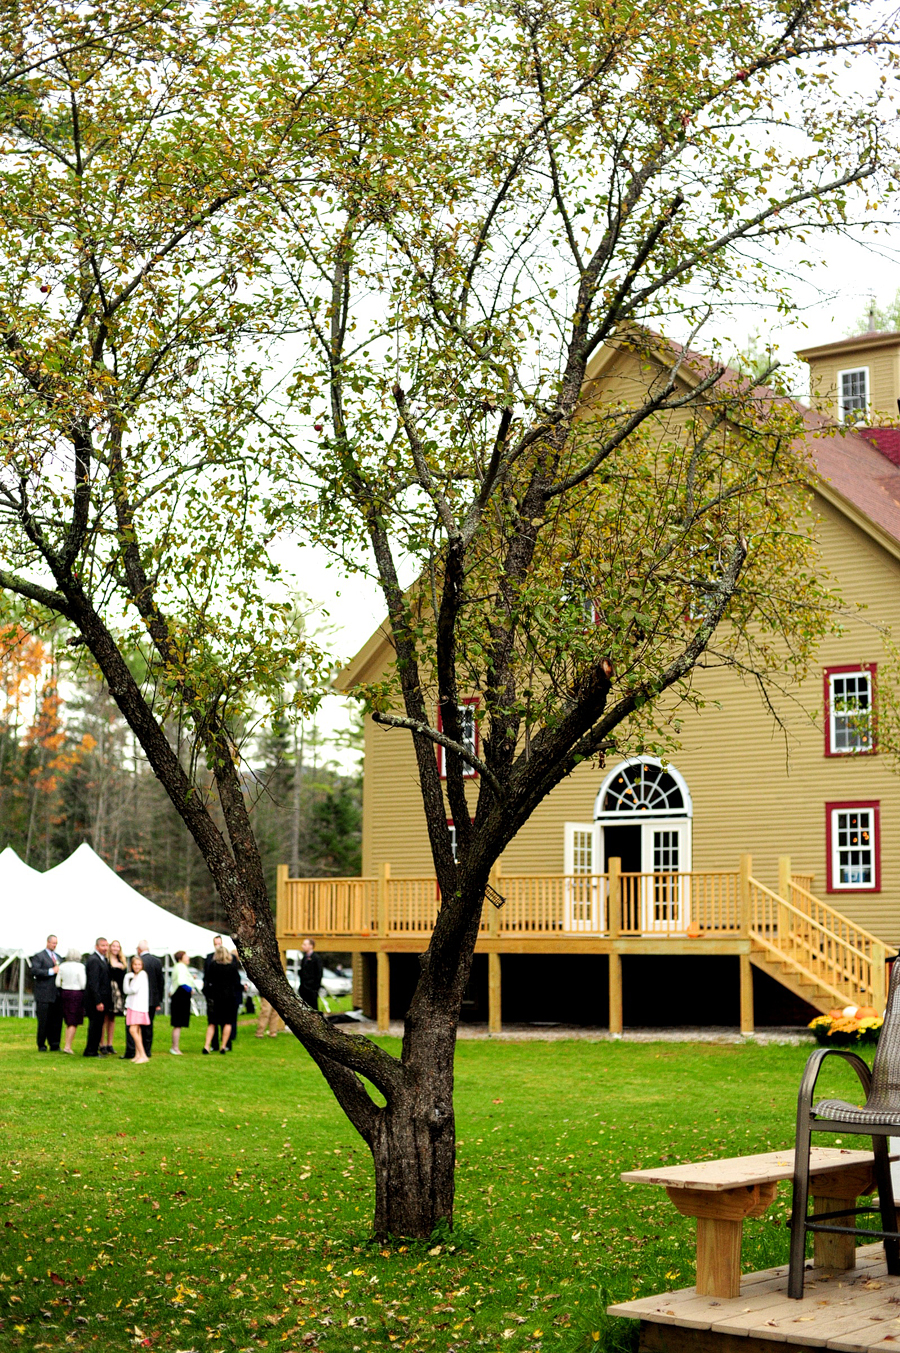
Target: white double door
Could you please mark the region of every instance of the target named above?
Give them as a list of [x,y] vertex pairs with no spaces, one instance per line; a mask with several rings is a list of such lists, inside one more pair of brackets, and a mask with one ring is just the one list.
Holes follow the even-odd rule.
[[672,933],[687,930],[690,917],[691,819],[656,818],[648,820],[645,816],[641,821],[598,822],[599,841],[597,855],[605,863],[618,853],[622,863],[623,929],[644,934]]
[[565,930],[597,933],[606,927],[605,888],[601,891],[599,875],[606,871],[609,856],[619,856],[624,874],[641,876],[623,880],[623,929],[651,934],[686,930],[690,920],[691,820],[687,819],[617,817],[592,824],[566,823],[565,864]]

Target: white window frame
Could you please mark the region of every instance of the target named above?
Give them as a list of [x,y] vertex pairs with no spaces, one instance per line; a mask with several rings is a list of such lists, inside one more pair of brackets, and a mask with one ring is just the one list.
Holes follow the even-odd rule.
[[[849,807],[831,808],[831,892],[844,891],[852,892],[869,891],[878,891],[879,876],[877,854],[878,835],[877,826],[877,809],[870,807]],[[840,859],[839,820],[842,815],[868,814],[869,843],[867,847],[858,847],[860,851],[869,853],[869,866],[870,878],[869,882],[842,882],[840,876]]]
[[865,407],[862,411],[853,410],[852,413],[867,414],[871,401],[870,371],[868,366],[860,366],[837,371],[837,378],[838,413],[840,422],[847,422],[847,413],[844,407],[843,386],[843,377],[847,376],[863,374],[865,379]]
[[[478,733],[476,715],[478,701],[476,697],[457,706],[463,725],[463,734],[462,743],[473,756],[478,756]],[[445,748],[439,744],[438,749],[439,771],[441,779],[446,779],[447,772],[446,767]],[[467,763],[463,763],[462,774],[463,778],[475,778],[478,773],[476,769]],[[471,738],[466,736],[468,730],[466,724],[471,721]],[[444,732],[442,722],[439,727]]]
[[[597,845],[594,823],[565,822],[564,827],[564,874],[568,876],[601,872],[594,868]],[[583,867],[584,860],[579,861],[576,840],[579,836],[586,837],[590,843],[587,867]],[[580,853],[584,854],[583,845]]]
[[[855,756],[873,753],[874,747],[874,684],[872,671],[863,667],[856,669],[828,672],[828,751],[831,756]],[[846,718],[850,711],[836,709],[837,702],[833,682],[847,678],[865,678],[868,688],[869,701],[868,706],[868,740],[865,745],[843,748],[837,747],[837,717]]]

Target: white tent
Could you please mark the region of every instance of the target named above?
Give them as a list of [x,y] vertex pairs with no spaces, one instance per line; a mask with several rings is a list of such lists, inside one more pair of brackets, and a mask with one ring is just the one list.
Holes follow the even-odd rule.
[[46,933],[38,938],[37,943],[32,945],[34,930],[30,914],[41,909],[40,900],[42,893],[44,875],[22,861],[12,847],[8,846],[0,854],[0,953],[5,956],[34,953],[46,939]]
[[0,854],[0,953],[3,957],[0,967],[0,972],[15,962],[18,966],[18,988],[16,993],[0,997],[0,1008],[4,1014],[16,1014],[20,1017],[26,1013],[25,990],[25,975],[27,954],[34,952],[40,945],[29,948],[33,929],[28,915],[32,908],[39,908],[44,875],[25,863],[11,847],[7,846]]
[[147,899],[128,884],[97,855],[87,843],[82,843],[68,859],[41,875],[37,907],[28,909],[29,932],[35,937],[30,952],[37,952],[49,932],[57,933],[60,952],[73,947],[83,952],[91,950],[98,936],[119,940],[126,954],[134,954],[138,941],[146,939],[152,952],[159,956],[170,955],[182,949],[190,956],[209,953],[213,947],[213,932],[178,917]]

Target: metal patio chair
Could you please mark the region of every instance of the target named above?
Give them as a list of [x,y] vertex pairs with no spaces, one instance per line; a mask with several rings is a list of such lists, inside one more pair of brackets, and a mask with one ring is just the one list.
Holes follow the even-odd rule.
[[[803,1297],[806,1233],[825,1232],[883,1239],[888,1274],[900,1275],[900,1242],[888,1151],[888,1137],[900,1133],[900,960],[892,968],[886,1011],[871,1072],[861,1056],[840,1048],[819,1048],[808,1059],[799,1090],[796,1134],[791,1225],[791,1243],[788,1296],[797,1300]],[[812,1132],[866,1135],[872,1138],[878,1205],[849,1208],[808,1217],[810,1147]],[[841,1100],[829,1099],[813,1104],[816,1082],[825,1057],[839,1055],[854,1068],[866,1096],[863,1108]],[[845,1224],[847,1219],[873,1212],[880,1213],[882,1230],[867,1229]]]

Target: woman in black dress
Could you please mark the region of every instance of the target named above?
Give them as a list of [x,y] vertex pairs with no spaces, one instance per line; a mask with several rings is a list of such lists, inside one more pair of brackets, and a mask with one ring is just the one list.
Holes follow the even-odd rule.
[[180,1043],[181,1029],[189,1027],[192,996],[196,986],[186,962],[186,952],[182,950],[174,953],[175,965],[172,975],[170,989],[170,1018],[172,1033],[172,1045],[169,1052],[174,1055],[181,1055]]
[[115,1016],[124,1016],[125,1010],[124,979],[129,968],[119,940],[112,940],[109,945],[108,958],[111,982],[112,998],[112,1008],[104,1020],[104,1040],[99,1050],[101,1054],[110,1055],[114,1053],[113,1041]]
[[242,990],[239,968],[223,945],[216,948],[206,979],[207,999],[215,1021],[207,1026],[204,1054],[209,1054],[217,1025],[223,1025],[219,1052],[225,1055],[231,1033],[236,1023]]

